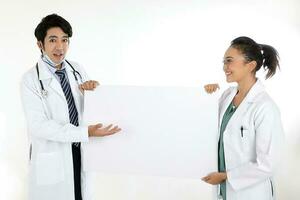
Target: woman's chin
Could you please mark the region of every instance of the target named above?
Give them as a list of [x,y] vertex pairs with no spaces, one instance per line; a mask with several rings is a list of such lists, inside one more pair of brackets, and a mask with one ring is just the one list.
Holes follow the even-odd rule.
[[235,81],[230,77],[226,77],[226,82],[231,83]]

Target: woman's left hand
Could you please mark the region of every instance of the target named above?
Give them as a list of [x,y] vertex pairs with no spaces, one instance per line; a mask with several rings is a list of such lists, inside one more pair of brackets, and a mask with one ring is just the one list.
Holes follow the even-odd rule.
[[201,179],[207,183],[214,185],[220,184],[221,183],[227,179],[227,175],[226,172],[215,172],[211,173]]
[[79,85],[79,89],[83,92],[85,90],[93,90],[100,84],[96,81],[92,80],[88,81],[87,81]]

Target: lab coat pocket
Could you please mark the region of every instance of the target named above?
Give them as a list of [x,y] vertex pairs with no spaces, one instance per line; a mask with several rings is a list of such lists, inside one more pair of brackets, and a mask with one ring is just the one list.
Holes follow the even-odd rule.
[[41,153],[37,154],[36,167],[36,180],[38,185],[44,185],[55,184],[64,180],[64,176],[63,161],[61,155],[57,152],[51,152],[49,153]]
[[240,135],[242,146],[243,152],[247,154],[250,152],[251,147],[249,146],[251,146],[250,142],[251,144],[249,132],[247,129],[243,129],[243,131],[242,129]]

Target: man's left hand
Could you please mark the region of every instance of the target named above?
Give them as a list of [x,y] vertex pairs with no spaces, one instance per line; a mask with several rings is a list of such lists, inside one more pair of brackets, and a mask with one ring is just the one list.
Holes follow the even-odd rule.
[[79,89],[83,92],[85,90],[93,90],[100,84],[96,81],[92,80],[88,81],[87,81],[79,85]]

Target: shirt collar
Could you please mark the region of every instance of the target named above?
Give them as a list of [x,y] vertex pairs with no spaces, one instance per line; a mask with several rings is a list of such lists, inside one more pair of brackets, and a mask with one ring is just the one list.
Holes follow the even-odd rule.
[[[50,72],[54,74],[56,72],[57,68],[51,65],[47,62],[46,61],[43,57],[42,55],[41,58],[41,59],[50,71]],[[62,70],[66,68],[66,62],[65,59],[62,63],[62,65],[61,70]]]

